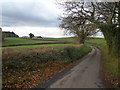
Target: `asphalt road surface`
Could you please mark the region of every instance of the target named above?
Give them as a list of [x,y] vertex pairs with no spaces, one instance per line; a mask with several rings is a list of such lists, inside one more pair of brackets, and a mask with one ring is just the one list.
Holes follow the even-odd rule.
[[105,88],[103,81],[101,80],[99,70],[100,72],[100,59],[101,55],[99,50],[98,49],[94,47],[92,51],[92,52],[89,53],[89,54],[82,58],[82,62],[81,62],[72,68],[67,72],[65,74],[63,77],[57,80],[48,87],[49,88]]

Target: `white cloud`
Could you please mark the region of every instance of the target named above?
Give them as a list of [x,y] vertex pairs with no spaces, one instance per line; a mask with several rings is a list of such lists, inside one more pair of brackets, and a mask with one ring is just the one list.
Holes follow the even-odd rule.
[[22,36],[28,36],[29,33],[32,33],[36,36],[48,37],[52,37],[56,38],[61,37],[69,37],[73,35],[69,35],[65,36],[63,30],[58,29],[60,28],[54,27],[49,28],[51,27],[2,27],[2,31],[11,31],[12,32],[13,31],[14,32],[21,37]]
[[2,10],[3,10],[1,15],[0,16],[2,15],[2,20],[0,19],[2,22],[2,30],[5,31],[12,31],[19,35],[20,36],[28,36],[29,33],[32,33],[36,35],[37,36],[50,37],[65,37],[63,31],[58,28],[59,20],[58,22],[57,16],[61,14],[61,10],[59,9],[58,8],[55,3],[56,3],[56,0],[0,0],[0,4],[2,4]]
[[10,2],[5,1],[7,2],[2,2],[2,16],[3,16],[2,20],[3,26],[40,26],[53,27],[57,27],[59,23],[58,18],[58,14],[59,16],[61,12],[60,8],[59,10],[55,3],[56,0],[41,0],[35,1],[37,0],[32,0],[28,2],[23,2],[19,0],[20,1],[16,2],[18,0],[14,0]]

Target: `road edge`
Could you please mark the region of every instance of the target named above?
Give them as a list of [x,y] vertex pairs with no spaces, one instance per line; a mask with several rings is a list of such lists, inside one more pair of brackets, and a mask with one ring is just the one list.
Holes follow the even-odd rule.
[[71,69],[82,62],[84,59],[86,57],[91,53],[94,51],[94,47],[89,46],[91,49],[92,47],[92,50],[86,54],[84,56],[80,57],[80,59],[75,62],[69,67],[64,69],[63,71],[59,72],[50,79],[44,82],[39,84],[32,88],[47,88],[56,81],[61,78]]

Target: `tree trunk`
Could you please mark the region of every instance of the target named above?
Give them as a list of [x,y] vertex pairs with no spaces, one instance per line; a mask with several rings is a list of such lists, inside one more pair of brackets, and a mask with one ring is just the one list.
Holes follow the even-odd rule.
[[85,40],[86,39],[82,36],[80,37],[78,37],[79,42],[80,44],[84,44]]
[[2,41],[4,41],[4,37],[2,37]]
[[80,39],[80,44],[84,44],[85,40],[84,39]]

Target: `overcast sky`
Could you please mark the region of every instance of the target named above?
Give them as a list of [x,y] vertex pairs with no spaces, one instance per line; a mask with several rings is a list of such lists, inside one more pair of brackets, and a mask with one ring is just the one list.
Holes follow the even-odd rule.
[[[35,34],[35,36],[52,37],[66,37],[63,31],[58,27],[60,22],[59,23],[58,16],[62,14],[62,10],[58,8],[56,4],[56,0],[0,0],[0,11],[1,11],[2,8],[2,12],[0,12],[0,17],[0,22],[2,22],[2,30],[5,31],[12,31],[19,35],[20,36],[28,36],[29,33],[31,33]],[[71,35],[66,35],[69,36]]]
[[20,36],[26,36],[30,33],[32,33],[36,35],[37,36],[52,37],[63,37],[64,35],[63,31],[59,29],[59,22],[58,17],[61,13],[61,12],[60,8],[59,10],[56,4],[56,0],[27,0],[23,1],[17,0],[6,1],[2,0],[4,1],[0,1],[0,4],[2,8],[2,12],[0,14],[2,18],[0,18],[0,21],[2,21],[2,30],[5,31],[12,31],[19,35]]
[[59,22],[58,23],[57,17],[58,19],[58,15],[60,11],[55,4],[55,0],[40,0],[39,2],[35,2],[35,0],[31,2],[4,2],[2,4],[2,20],[3,18],[2,26],[28,26],[43,27],[57,27]]

